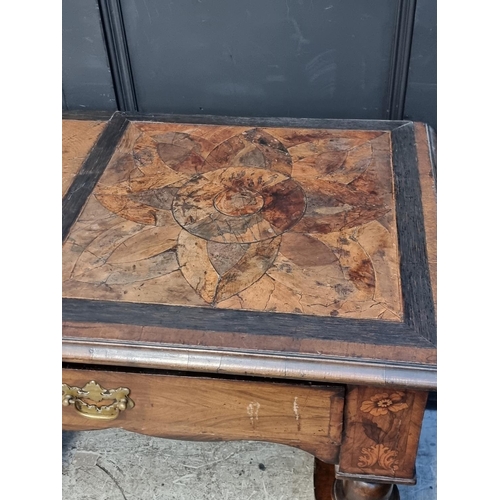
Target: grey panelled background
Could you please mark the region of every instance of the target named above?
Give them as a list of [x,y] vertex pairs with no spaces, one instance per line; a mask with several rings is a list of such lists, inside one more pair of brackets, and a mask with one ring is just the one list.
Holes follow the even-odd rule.
[[436,0],[418,0],[417,4],[412,48],[404,113],[405,118],[417,121],[425,121],[436,129],[437,86],[437,56],[436,52],[437,38],[437,15]]
[[100,13],[97,0],[63,0],[62,19],[62,83],[63,109],[70,110],[82,109],[101,110],[116,110],[115,96],[100,20]]
[[63,109],[107,110],[120,109],[132,111],[253,116],[282,116],[380,119],[405,118],[428,122],[436,129],[436,0],[289,0],[63,0]]

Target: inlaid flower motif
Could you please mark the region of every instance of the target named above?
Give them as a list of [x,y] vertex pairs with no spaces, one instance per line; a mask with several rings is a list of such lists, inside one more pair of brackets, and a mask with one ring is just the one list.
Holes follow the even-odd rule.
[[381,444],[377,444],[367,448],[362,448],[361,455],[358,459],[358,467],[363,468],[372,468],[378,464],[383,469],[390,470],[394,472],[399,469],[399,463],[397,459],[398,452],[387,447]]
[[404,392],[397,391],[389,395],[388,393],[382,393],[374,395],[368,400],[363,402],[360,408],[362,412],[369,413],[374,416],[379,416],[388,414],[388,412],[396,413],[400,411],[408,408],[408,404],[402,401],[404,396]]
[[391,190],[389,144],[380,132],[269,129],[178,124],[132,123],[97,185],[90,200],[68,238],[71,256],[64,261],[72,264],[66,286],[85,290],[75,282],[85,283],[91,297],[173,304],[202,305],[224,308],[286,312],[328,316],[366,317],[399,320],[401,312],[399,290],[393,278],[397,272]]

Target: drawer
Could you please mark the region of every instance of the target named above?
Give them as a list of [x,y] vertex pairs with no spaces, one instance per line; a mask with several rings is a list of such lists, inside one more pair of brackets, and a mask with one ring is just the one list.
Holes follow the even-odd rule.
[[[62,421],[64,430],[87,430],[114,427],[153,436],[190,440],[246,440],[267,441],[293,446],[304,450],[327,462],[335,462],[338,458],[339,446],[341,441],[344,401],[344,387],[335,385],[317,385],[286,383],[270,381],[255,381],[147,373],[74,369],[63,369],[63,406]],[[120,409],[114,399],[101,399],[101,388],[105,397],[121,400]],[[110,410],[102,407],[114,405]],[[115,393],[114,389],[125,389]]]

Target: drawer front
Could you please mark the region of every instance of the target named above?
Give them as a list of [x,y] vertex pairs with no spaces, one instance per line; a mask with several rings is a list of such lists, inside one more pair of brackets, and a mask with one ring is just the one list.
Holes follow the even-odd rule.
[[324,461],[333,462],[337,460],[341,439],[344,402],[344,386],[313,386],[301,384],[224,379],[106,371],[64,369],[63,374],[63,408],[62,421],[64,430],[85,430],[115,427],[154,436],[182,439],[205,440],[252,440],[273,442],[295,446],[311,453]]

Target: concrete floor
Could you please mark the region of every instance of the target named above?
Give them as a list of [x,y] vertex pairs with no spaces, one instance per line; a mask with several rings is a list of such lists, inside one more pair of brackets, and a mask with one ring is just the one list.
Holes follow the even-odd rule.
[[[63,432],[62,475],[63,500],[292,500],[314,500],[313,477],[314,460],[312,456],[300,450],[276,444],[249,442],[199,443],[153,438],[116,429],[99,431],[79,432]],[[418,485],[411,487],[400,487],[401,500],[436,500],[436,410],[426,410],[417,463]]]

